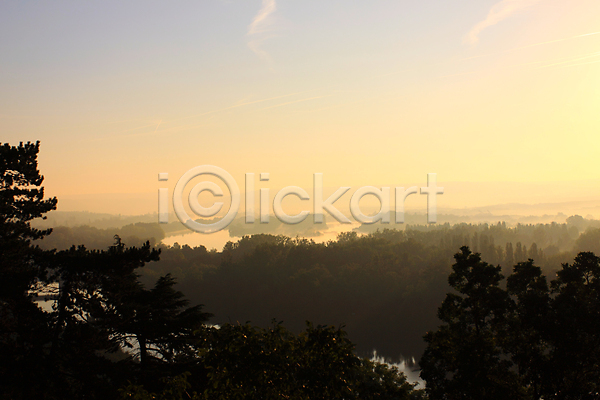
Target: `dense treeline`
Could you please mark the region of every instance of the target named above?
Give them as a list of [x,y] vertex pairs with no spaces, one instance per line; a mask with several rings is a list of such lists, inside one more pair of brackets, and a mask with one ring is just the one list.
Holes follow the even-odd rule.
[[381,354],[396,359],[400,356],[418,358],[424,349],[422,334],[437,325],[436,310],[449,288],[446,281],[454,252],[463,245],[467,245],[508,274],[516,263],[534,258],[548,276],[553,276],[563,263],[573,259],[578,251],[600,251],[600,230],[592,228],[580,235],[574,224],[519,225],[511,228],[502,223],[493,225],[445,225],[433,227],[408,227],[405,231],[385,230],[362,236],[352,232],[341,234],[338,240],[326,243],[316,243],[310,240],[267,235],[254,235],[226,245],[222,252],[210,251],[201,246],[194,248],[187,246],[162,247],[161,261],[145,268],[142,279],[148,283],[165,273],[171,273],[179,279],[179,288],[194,302],[203,302],[215,315],[215,323],[250,321],[266,328],[273,317],[284,320],[289,329],[300,332],[306,319],[320,323],[345,324],[352,340],[357,343],[360,354],[367,355],[375,349]]
[[437,313],[443,323],[438,329],[425,335],[428,346],[420,362],[421,376],[427,383],[426,390],[431,400],[468,399],[592,399],[600,399],[600,258],[591,252],[580,252],[572,264],[565,263],[550,283],[533,260],[517,263],[506,280],[505,290],[500,284],[504,278],[500,268],[483,261],[478,253],[472,253],[467,246],[455,255],[455,262],[448,280],[454,290],[448,294]]
[[[178,287],[195,303],[205,303],[214,314],[216,323],[247,321],[266,327],[274,317],[282,319],[293,332],[300,332],[306,319],[321,323],[346,324],[352,340],[356,342],[360,354],[368,355],[375,349],[394,360],[401,356],[418,358],[424,348],[421,333],[436,326],[435,310],[448,288],[445,278],[455,250],[466,244],[492,264],[502,266],[504,274],[509,274],[514,264],[533,258],[549,277],[580,251],[593,251],[600,254],[600,230],[593,227],[599,222],[572,215],[564,224],[555,223],[508,226],[504,223],[490,224],[420,225],[407,227],[402,231],[384,230],[361,236],[351,232],[340,235],[337,241],[326,243],[269,235],[252,235],[227,244],[222,251],[208,250],[202,246],[192,248],[186,245],[169,247],[157,245],[162,251],[161,261],[144,268],[142,282],[151,286],[159,277],[169,273],[178,279]],[[108,248],[116,232],[127,245],[139,246],[147,239],[154,243],[164,236],[158,224],[138,223],[111,230],[84,227],[58,228],[40,243],[45,248],[68,248],[72,243],[83,244],[90,248]]]
[[88,248],[93,249],[105,249],[111,246],[114,241],[114,235],[118,235],[124,242],[131,246],[140,246],[147,241],[153,246],[159,243],[165,236],[164,232],[158,224],[154,223],[148,223],[138,222],[122,226],[118,228],[102,229],[85,225],[72,227],[60,226],[52,228],[52,233],[39,242],[40,247],[47,250],[53,249],[64,250],[70,248],[73,244],[84,245]]
[[[353,232],[341,234],[335,242],[323,243],[272,235],[252,235],[227,244],[222,251],[208,250],[202,246],[192,248],[186,245],[169,247],[157,243],[162,252],[161,260],[148,266],[142,273],[142,282],[150,287],[159,277],[170,274],[178,279],[178,288],[195,304],[204,303],[215,316],[212,322],[219,323],[248,321],[267,328],[272,318],[282,319],[293,332],[301,332],[307,319],[322,324],[345,324],[352,340],[357,344],[359,354],[367,356],[374,350],[392,359],[419,357],[425,347],[421,335],[436,326],[435,310],[449,288],[445,279],[457,248],[467,245],[491,264],[502,266],[503,274],[508,274],[516,263],[534,259],[547,276],[553,276],[563,263],[573,259],[579,251],[593,251],[600,254],[600,230],[595,227],[598,221],[571,216],[562,224],[555,223],[508,226],[504,224],[409,225],[403,231],[383,230],[360,236]],[[146,239],[156,244],[164,235],[159,224],[138,223],[105,230],[87,227],[58,227],[40,243],[45,248],[65,249],[74,243],[91,248],[104,249],[111,245],[115,232],[128,245],[140,246]]]
[[[34,229],[29,222],[56,208],[57,199],[45,199],[36,160],[40,143],[0,148],[0,399],[50,398],[226,399],[230,398],[351,399],[424,399],[425,393],[415,389],[396,368],[363,358],[374,347],[386,354],[419,357],[429,399],[513,398],[530,399],[597,399],[600,395],[600,258],[585,250],[600,251],[600,229],[590,228],[580,235],[585,220],[574,215],[565,224],[521,225],[509,229],[505,224],[441,226],[379,231],[363,236],[350,231],[327,243],[269,235],[256,235],[228,243],[221,252],[203,247],[144,245],[128,247],[117,234],[108,248],[92,251],[81,245],[62,250],[45,250],[31,243],[48,236],[51,230]],[[134,240],[149,229],[145,224],[121,228]],[[52,309],[39,307],[38,298],[51,297]],[[203,311],[201,300],[214,315]],[[549,284],[545,275],[555,277]]]
[[[139,269],[159,259],[161,249],[153,248],[148,241],[140,247],[127,247],[117,235],[112,245],[105,250],[89,250],[83,246],[73,246],[65,250],[43,250],[31,242],[46,237],[52,231],[33,228],[29,222],[56,208],[57,198],[44,199],[43,178],[36,167],[39,142],[0,147],[0,399],[69,399],[158,398],[176,400],[193,397],[197,399],[261,398],[326,399],[334,398],[363,399],[387,398],[405,400],[422,398],[422,392],[415,389],[397,369],[355,356],[353,345],[341,328],[309,325],[303,334],[295,335],[276,323],[270,329],[260,329],[247,324],[212,327],[205,325],[211,314],[202,311],[202,305],[191,306],[183,294],[174,288],[175,280],[169,273],[158,277],[151,285],[145,286],[139,281]],[[51,297],[52,308],[42,308],[37,302],[41,297]]]
[[[188,371],[166,380],[165,384],[148,383],[143,385],[130,384],[120,390],[122,398],[179,400],[184,399],[246,399],[250,400],[282,398],[295,400],[364,399],[417,400],[425,398],[422,390],[416,390],[395,367],[357,357],[353,353],[353,345],[347,338],[345,332],[339,328],[308,325],[305,331],[296,336],[280,324],[274,322],[272,326],[265,329],[254,327],[248,324],[240,325],[226,324],[219,328],[203,328],[201,346],[199,351],[200,365],[203,369],[198,373],[198,367],[188,366]],[[198,376],[202,376],[202,385],[198,385]],[[163,391],[151,392],[152,386]],[[199,387],[204,392],[196,392]]]

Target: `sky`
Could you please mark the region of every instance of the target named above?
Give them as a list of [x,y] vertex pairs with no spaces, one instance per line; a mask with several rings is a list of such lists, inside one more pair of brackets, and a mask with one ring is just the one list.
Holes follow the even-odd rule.
[[[127,2],[106,1],[0,2],[0,142],[41,141],[39,166],[45,178],[46,193],[59,198],[59,209],[132,214],[157,212],[157,190],[164,186],[172,192],[179,176],[197,165],[215,165],[229,172],[243,190],[244,174],[268,172],[271,180],[255,185],[275,189],[293,184],[311,191],[314,173],[323,173],[325,185],[331,193],[339,186],[425,186],[430,172],[446,190],[437,202],[440,207],[478,207],[506,202],[532,203],[600,199],[600,169],[597,157],[600,147],[600,4],[597,0],[471,0],[456,2],[437,0],[404,1],[220,0],[165,2],[132,0]],[[160,183],[156,176],[169,172],[169,181]],[[210,194],[202,193],[200,202],[211,203]],[[298,207],[300,199],[290,199],[289,207]]]

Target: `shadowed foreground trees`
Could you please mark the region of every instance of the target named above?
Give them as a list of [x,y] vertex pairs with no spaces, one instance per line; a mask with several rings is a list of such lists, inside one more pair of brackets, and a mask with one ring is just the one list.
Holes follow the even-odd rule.
[[[114,244],[105,250],[89,250],[82,246],[73,246],[66,251],[42,250],[30,244],[30,240],[42,238],[50,232],[36,230],[30,226],[30,221],[55,208],[57,199],[44,200],[41,176],[36,168],[39,143],[16,146],[4,145],[0,146],[0,399],[109,399],[117,397],[119,387],[123,396],[135,393],[134,398],[154,398],[148,391],[162,392],[161,398],[181,399],[194,391],[209,399],[260,398],[283,395],[288,398],[361,398],[412,399],[421,396],[396,369],[362,359],[353,354],[354,346],[340,329],[309,326],[304,334],[296,337],[277,323],[271,330],[262,330],[248,325],[210,328],[203,325],[211,314],[204,313],[199,305],[190,307],[181,292],[174,289],[175,281],[169,274],[158,277],[152,289],[147,289],[140,283],[137,271],[147,263],[159,260],[160,251],[147,242],[139,247],[127,247],[117,235]],[[38,295],[52,297],[52,308],[41,309],[36,302]]]
[[[422,397],[396,369],[356,357],[353,346],[341,329],[311,325],[298,337],[277,324],[268,329],[226,324],[217,329],[203,325],[209,316],[198,306],[190,307],[169,274],[155,276],[152,290],[141,285],[137,271],[147,263],[158,260],[160,251],[148,245],[127,248],[118,236],[107,250],[89,250],[81,246],[62,251],[43,251],[29,243],[49,232],[32,229],[29,221],[56,207],[56,199],[43,200],[42,178],[37,169],[38,145],[0,146],[0,399],[116,398],[120,387],[122,396],[143,399],[219,398],[362,399],[414,399]],[[430,399],[599,399],[600,373],[600,259],[592,253],[579,253],[572,264],[565,264],[550,285],[532,260],[517,263],[503,288],[501,269],[482,261],[480,255],[462,247],[448,281],[457,293],[448,294],[438,313],[444,325],[425,336],[428,347],[420,363]],[[306,302],[320,295],[339,312],[354,313],[343,294],[371,299],[373,311],[385,309],[397,314],[402,296],[388,296],[389,289],[402,288],[401,293],[441,292],[436,283],[442,268],[424,269],[425,260],[407,256],[426,249],[411,238],[391,243],[383,237],[412,235],[390,231],[359,240],[355,234],[341,235],[340,240],[323,245],[277,237],[258,237],[266,242],[255,247],[251,238],[223,251],[220,273],[240,278],[240,291],[257,286]],[[48,292],[56,299],[52,310],[43,310],[35,304],[35,293]],[[389,319],[381,318],[379,326],[367,325],[367,329],[390,330]],[[262,298],[258,303],[264,313],[272,298]],[[210,276],[214,266],[198,270]],[[406,301],[407,308],[416,309],[414,301]]]
[[123,340],[121,344],[129,347],[133,346],[128,339],[134,338],[138,353],[141,367],[145,368],[150,360],[174,363],[195,358],[195,349],[193,345],[196,336],[195,332],[203,327],[204,323],[210,318],[211,314],[202,312],[202,306],[198,305],[186,308],[189,302],[180,291],[174,290],[175,281],[170,274],[159,278],[152,290],[146,290],[138,283],[136,289],[130,292],[122,303],[123,307],[117,329]]
[[57,198],[44,200],[43,178],[37,168],[37,156],[39,149],[39,142],[12,146],[6,144],[0,145],[0,358],[0,388],[10,398],[10,382],[16,379],[20,382],[30,381],[29,385],[35,387],[40,385],[36,368],[37,363],[44,356],[46,339],[50,334],[50,323],[49,316],[38,308],[31,300],[29,292],[39,281],[46,278],[48,272],[38,261],[49,253],[31,245],[31,240],[43,238],[52,231],[31,228],[31,220],[41,217],[47,212],[56,208]]
[[510,386],[504,382],[514,380],[506,361],[501,358],[502,353],[498,341],[504,333],[504,321],[509,299],[507,293],[498,287],[502,276],[499,268],[481,261],[479,254],[473,254],[464,246],[459,253],[455,255],[456,262],[448,279],[451,286],[455,288],[459,294],[449,293],[438,311],[438,316],[445,324],[438,331],[426,334],[425,339],[429,344],[421,360],[420,365],[422,369],[421,376],[427,383],[429,392],[432,398],[460,398],[458,397],[446,397],[448,393],[466,393],[477,394],[481,399],[502,398],[511,398]]
[[549,287],[541,271],[531,260],[517,264],[507,280],[506,289],[500,287],[502,276],[499,268],[482,261],[478,253],[473,253],[466,247],[462,247],[461,252],[455,255],[456,262],[448,282],[458,293],[449,293],[439,310],[438,316],[444,324],[435,331],[424,335],[428,346],[421,360],[421,376],[426,382],[429,399],[493,399],[500,398],[523,399],[600,399],[600,258],[589,252],[579,253],[572,264],[565,264]]
[[[408,383],[405,376],[395,368],[358,357],[353,353],[354,345],[347,339],[345,331],[329,326],[313,326],[309,323],[306,330],[299,335],[295,335],[274,321],[272,327],[267,329],[257,328],[248,324],[242,325],[227,324],[219,328],[207,327],[200,332],[199,352],[200,374],[205,376],[205,384],[200,387],[186,374],[167,381],[165,389],[160,395],[148,392],[144,387],[132,384],[121,390],[122,398],[136,398],[142,400],[157,398],[175,400],[188,398],[201,399],[271,399],[280,398],[301,400],[316,399],[381,399],[396,400],[423,399],[423,392],[414,390],[414,385]],[[199,388],[199,392],[194,392],[194,388]]]

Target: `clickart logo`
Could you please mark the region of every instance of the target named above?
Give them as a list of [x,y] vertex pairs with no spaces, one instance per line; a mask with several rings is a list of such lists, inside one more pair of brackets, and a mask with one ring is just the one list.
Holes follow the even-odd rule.
[[[226,228],[237,216],[241,203],[239,186],[231,174],[219,167],[210,165],[202,165],[190,169],[181,176],[175,186],[172,199],[174,211],[177,217],[187,228],[200,233],[213,233]],[[351,195],[349,208],[353,218],[359,223],[370,224],[380,221],[385,224],[390,223],[391,217],[391,187],[362,186]],[[350,219],[333,205],[352,188],[340,186],[329,198],[323,199],[323,173],[314,173],[312,197],[314,224],[323,224],[325,211],[340,223],[353,223]],[[205,180],[194,185],[185,200],[184,192],[187,185],[195,178],[202,175],[212,176],[222,181],[228,189],[231,199],[229,209],[219,221],[210,223],[202,223],[195,220],[189,215],[184,204],[198,217],[207,218],[214,217],[222,211],[225,203],[217,200],[209,207],[202,206],[199,201],[199,195],[205,191],[209,192],[215,197],[223,197],[224,193],[220,186],[213,182]],[[276,193],[272,203],[275,216],[279,221],[288,224],[297,224],[303,222],[311,213],[306,209],[295,215],[288,215],[282,207],[283,199],[291,194],[303,201],[310,201],[311,197],[307,191],[297,186],[287,186]],[[420,189],[420,193],[427,196],[427,214],[429,223],[437,223],[437,204],[436,195],[444,193],[444,188],[437,186],[436,173],[428,173],[427,178],[427,186]],[[245,224],[255,224],[255,173],[245,173]],[[404,203],[408,195],[419,193],[419,188],[415,186],[409,188],[395,187],[395,198],[394,207],[396,223],[404,223]],[[158,215],[159,223],[169,223],[169,193],[167,188],[158,188]],[[270,198],[268,188],[261,188],[259,205],[260,223],[269,223]],[[367,195],[375,196],[380,204],[379,212],[372,216],[365,215],[360,208],[360,200]],[[169,181],[168,173],[158,173],[158,181]],[[260,181],[269,181],[269,173],[260,173]]]

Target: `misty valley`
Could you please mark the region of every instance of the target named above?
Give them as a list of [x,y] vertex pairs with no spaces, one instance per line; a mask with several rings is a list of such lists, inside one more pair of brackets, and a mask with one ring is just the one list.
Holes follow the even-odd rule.
[[332,1],[272,0],[121,1],[0,1],[0,400],[600,400],[600,0]]
[[[274,233],[285,224],[259,228],[275,232],[247,234],[225,243],[222,249],[162,243],[168,236],[182,233],[176,223],[162,227],[156,222],[140,222],[149,217],[127,217],[57,212],[57,198],[45,198],[37,162],[40,142],[1,146],[1,197],[0,252],[1,380],[4,398],[129,398],[148,399],[289,397],[301,399],[356,398],[440,399],[452,396],[471,398],[596,398],[600,374],[600,256],[600,220],[573,215],[560,222],[508,225],[504,222],[408,224],[397,230],[369,223],[337,234],[336,240],[322,240],[335,224],[314,229],[300,224],[293,229],[311,232],[317,240]],[[407,215],[409,220],[421,220],[424,214]],[[454,215],[442,215],[441,219],[456,219]]]
[[[570,262],[580,251],[600,251],[600,221],[577,216],[563,217],[564,223],[533,223],[508,225],[504,223],[460,223],[458,216],[443,215],[439,218],[452,219],[457,222],[435,225],[397,225],[401,230],[387,228],[383,225],[360,225],[349,231],[337,233],[336,226],[331,224],[317,236],[305,238],[268,233],[249,234],[241,238],[229,238],[221,250],[177,243],[180,236],[166,234],[157,222],[133,222],[136,217],[123,217],[77,213],[57,214],[48,218],[68,220],[71,226],[59,226],[38,244],[43,248],[67,249],[74,244],[82,244],[91,249],[107,249],[118,235],[126,245],[140,246],[147,240],[161,251],[160,260],[146,265],[139,270],[141,282],[149,286],[159,277],[168,273],[177,279],[177,287],[195,304],[202,304],[213,314],[212,323],[250,322],[266,328],[274,317],[294,331],[302,331],[306,320],[321,324],[344,325],[361,356],[369,356],[374,351],[394,362],[420,358],[425,346],[421,336],[438,325],[436,311],[450,287],[447,282],[454,255],[461,246],[468,246],[486,261],[502,267],[503,274],[509,276],[515,263],[533,259],[549,278],[554,276],[563,263]],[[423,220],[425,215],[407,214],[408,220]],[[306,227],[296,226],[297,233],[306,232]],[[170,247],[161,243],[166,240],[175,241]],[[195,234],[200,242],[207,235]],[[331,229],[336,236],[326,240]],[[40,221],[39,226],[47,226],[49,221]],[[255,229],[274,229],[258,225]]]

